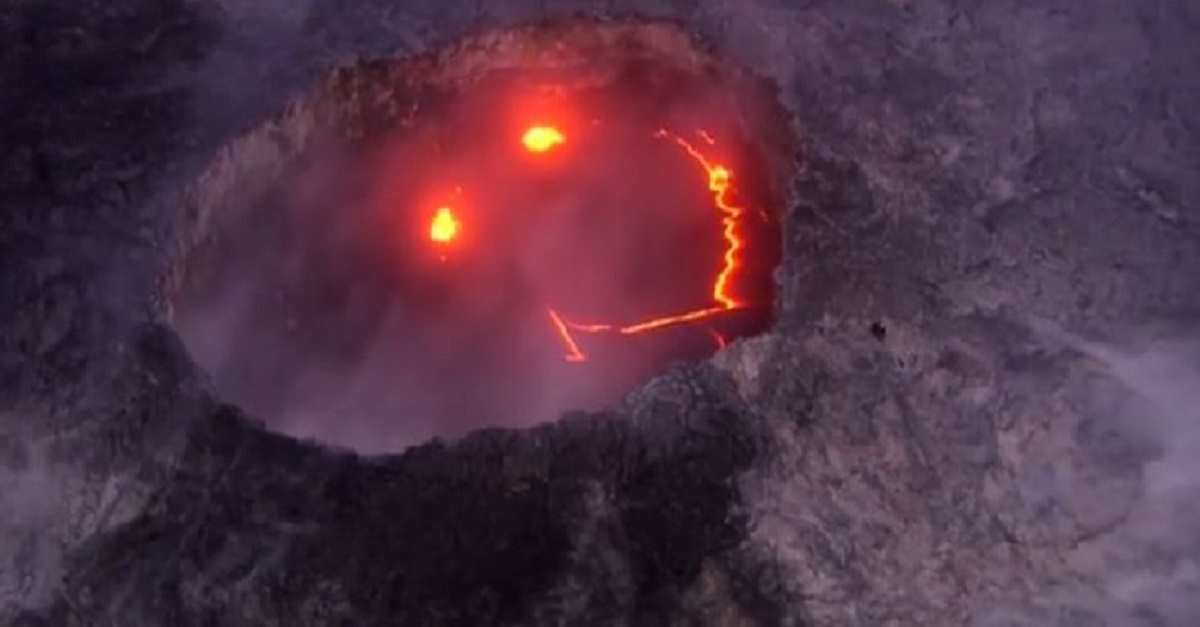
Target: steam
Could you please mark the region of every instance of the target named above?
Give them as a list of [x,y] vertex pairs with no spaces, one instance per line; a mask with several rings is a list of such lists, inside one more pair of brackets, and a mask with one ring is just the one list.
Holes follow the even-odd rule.
[[1116,570],[1108,579],[1108,587],[1114,599],[1141,615],[1158,615],[1167,625],[1193,625],[1200,621],[1200,344],[1193,342],[1158,342],[1132,354],[1094,343],[1079,341],[1076,346],[1107,366],[1111,374],[1126,384],[1146,401],[1142,418],[1144,429],[1158,437],[1163,455],[1143,468],[1143,494],[1140,504],[1130,517],[1128,531],[1131,548],[1143,548],[1146,561],[1126,570]]
[[211,52],[200,69],[199,85],[194,106],[198,125],[228,123],[245,114],[247,109],[272,100],[269,95],[282,87],[274,81],[288,78],[268,75],[268,71],[289,70],[303,71],[298,62],[304,43],[303,30],[314,0],[218,0],[214,4],[225,29],[223,40]]
[[1184,627],[1200,624],[1200,340],[1180,339],[1144,341],[1134,348],[1121,348],[1063,333],[1041,325],[1054,336],[1093,359],[1108,373],[1141,399],[1135,410],[1117,416],[1131,432],[1153,440],[1161,453],[1141,469],[1142,485],[1140,499],[1119,530],[1107,541],[1107,571],[1100,577],[1104,599],[1100,614],[1117,626],[1165,625]]
[[[343,150],[335,143],[314,149],[281,177],[276,190],[244,212],[225,216],[212,226],[213,241],[187,261],[185,288],[175,303],[175,326],[220,396],[239,405],[277,431],[370,453],[394,452],[432,437],[455,437],[488,426],[522,427],[549,420],[570,409],[597,409],[619,402],[623,394],[675,358],[694,358],[717,347],[708,327],[681,328],[635,339],[582,334],[576,338],[590,358],[586,364],[569,363],[546,311],[550,306],[582,321],[629,322],[709,305],[711,279],[722,264],[721,212],[714,206],[704,168],[672,142],[655,138],[652,123],[566,126],[567,142],[546,154],[528,155],[505,124],[478,120],[503,116],[504,96],[484,92],[459,97],[434,113],[431,124],[365,152]],[[733,145],[740,137],[720,127],[722,116],[703,109],[704,100],[684,100],[652,112],[664,122],[705,118],[716,124],[707,129]],[[462,225],[461,234],[443,247],[428,241],[429,221],[449,198]],[[601,96],[618,102],[619,111],[637,107],[638,92]]]

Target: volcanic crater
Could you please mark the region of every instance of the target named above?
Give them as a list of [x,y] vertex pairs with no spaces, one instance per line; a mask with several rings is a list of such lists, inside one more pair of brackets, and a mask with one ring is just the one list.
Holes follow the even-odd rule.
[[282,432],[371,452],[395,450],[432,436],[456,436],[487,425],[521,426],[552,419],[566,410],[610,408],[637,385],[676,361],[706,358],[733,340],[767,330],[774,318],[774,271],[782,258],[781,218],[796,165],[786,117],[770,84],[705,52],[679,27],[669,23],[567,22],[484,33],[420,57],[366,62],[336,70],[281,117],[231,143],[190,194],[171,300],[174,326],[220,393]]
[[1200,624],[1196,366],[1200,132],[1185,113],[1200,109],[1196,2],[1119,0],[664,1],[131,0],[119,3],[29,0],[0,4],[0,264],[0,625],[865,625],[1193,626]]

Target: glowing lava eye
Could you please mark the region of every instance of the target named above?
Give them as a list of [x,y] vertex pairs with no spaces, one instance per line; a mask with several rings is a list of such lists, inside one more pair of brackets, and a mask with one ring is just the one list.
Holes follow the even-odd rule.
[[529,152],[544,153],[561,144],[565,141],[564,135],[557,129],[551,126],[533,126],[526,130],[522,138],[522,143]]
[[432,241],[442,243],[447,243],[453,240],[457,235],[461,225],[451,209],[447,207],[441,207],[437,212],[430,225],[430,230],[429,234]]

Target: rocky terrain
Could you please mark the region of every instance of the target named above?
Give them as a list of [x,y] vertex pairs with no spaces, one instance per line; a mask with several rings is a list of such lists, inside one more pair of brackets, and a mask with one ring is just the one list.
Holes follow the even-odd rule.
[[[0,623],[19,625],[592,624],[935,625],[1194,625],[1200,623],[1200,408],[1196,315],[1200,310],[1200,77],[1200,7],[1186,1],[729,0],[436,2],[172,0],[117,3],[17,0],[0,8],[0,532]],[[495,429],[368,458],[275,434],[213,392],[170,326],[170,297],[195,195],[234,142],[252,138],[263,163],[286,149],[269,133],[323,75],[358,60],[418,55],[481,31],[564,18],[671,20],[721,57],[775,83],[799,143],[774,330],[728,347],[708,363],[682,364],[647,382],[618,408],[523,430]]]

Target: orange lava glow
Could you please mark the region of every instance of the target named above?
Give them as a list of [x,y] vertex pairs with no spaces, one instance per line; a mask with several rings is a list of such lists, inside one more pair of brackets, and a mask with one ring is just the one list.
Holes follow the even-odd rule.
[[[724,247],[721,266],[712,279],[711,303],[696,309],[623,324],[609,323],[580,323],[563,316],[551,306],[545,309],[551,324],[563,347],[567,362],[583,362],[588,359],[575,338],[574,333],[635,335],[700,321],[748,306],[735,295],[733,287],[742,264],[741,254],[747,245],[740,223],[747,211],[731,198],[733,175],[729,167],[713,161],[687,140],[662,128],[653,137],[675,143],[702,168],[716,208],[720,214]],[[564,135],[553,126],[531,126],[523,133],[522,143],[529,152],[544,153],[566,141]],[[436,243],[449,243],[459,235],[461,224],[451,208],[444,206],[438,209],[430,225],[429,238]],[[705,327],[720,347],[725,347],[726,339],[711,327]],[[707,131],[700,130],[695,135],[711,146],[717,142]]]
[[522,137],[522,143],[528,151],[536,153],[544,153],[549,151],[565,141],[565,136],[556,128],[552,126],[532,126],[526,130]]
[[565,359],[570,362],[581,362],[586,360],[586,356],[582,352],[569,331],[568,325],[554,309],[548,309],[547,311],[553,325],[566,349]]
[[[745,247],[745,240],[739,229],[739,220],[745,213],[745,209],[735,204],[729,197],[732,186],[732,172],[725,166],[711,161],[690,142],[661,128],[654,136],[675,142],[705,170],[709,192],[713,194],[716,207],[722,214],[722,233],[726,244],[722,259],[722,267],[714,279],[711,294],[714,305],[704,308],[623,325],[596,323],[586,324],[567,321],[551,309],[550,315],[567,352],[567,361],[581,362],[587,360],[570,331],[589,333],[617,333],[623,335],[634,335],[701,320],[746,306],[731,291],[740,263],[740,253]],[[697,133],[709,145],[715,145],[714,137],[702,130]],[[709,329],[721,348],[726,344],[725,338]]]
[[429,236],[432,241],[439,243],[449,243],[457,236],[460,230],[460,223],[452,210],[448,207],[441,207],[437,211],[430,225]]
[[[723,266],[714,283],[712,294],[714,300],[726,309],[734,309],[743,305],[730,292],[732,281],[739,264],[739,254],[746,244],[739,231],[739,220],[745,212],[744,208],[734,205],[728,197],[731,189],[732,172],[723,165],[712,163],[691,144],[685,140],[660,129],[655,136],[673,140],[704,168],[708,176],[708,188],[714,195],[716,206],[724,214],[722,220],[724,237],[727,243],[723,258]],[[702,130],[701,135],[709,142],[714,141]]]

